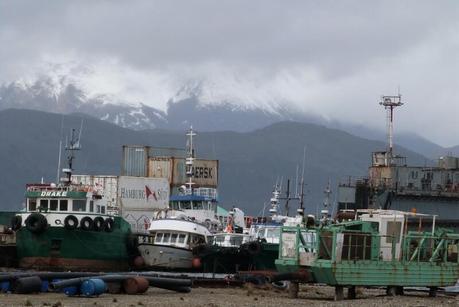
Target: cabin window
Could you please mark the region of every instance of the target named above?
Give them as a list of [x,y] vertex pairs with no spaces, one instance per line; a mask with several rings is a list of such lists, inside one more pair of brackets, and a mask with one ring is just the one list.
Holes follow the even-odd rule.
[[267,236],[265,237],[270,238],[279,238],[280,236],[280,228],[272,228],[267,230]]
[[72,211],[86,211],[86,201],[84,200],[73,200],[72,209]]
[[392,239],[395,238],[395,243],[399,243],[401,230],[401,222],[395,221],[388,221],[387,224],[387,232],[386,243],[392,243]]
[[169,243],[170,237],[171,234],[169,233],[165,233],[163,237],[163,238],[162,242],[165,243]]
[[59,210],[62,211],[67,211],[68,209],[68,200],[64,199],[62,199],[61,201],[60,199],[59,206]]
[[105,206],[101,206],[101,214],[105,214]]
[[29,211],[36,211],[37,207],[37,200],[35,199],[29,199]]
[[48,210],[48,199],[41,199],[40,202],[40,209],[43,210]]
[[194,205],[194,209],[198,210],[202,210],[203,209],[203,205],[202,202],[195,202]]
[[176,202],[172,202],[171,205],[172,209],[175,210],[179,210],[179,204]]
[[163,237],[163,233],[157,233],[155,237],[155,242],[157,243],[161,242],[161,241]]
[[171,235],[170,243],[176,243],[177,237],[178,235],[174,233],[174,234]]
[[185,243],[185,241],[186,235],[184,234],[180,234],[178,238],[178,243]]
[[58,200],[56,199],[51,199],[50,202],[50,211],[57,211],[58,209]]
[[192,203],[190,202],[181,202],[180,205],[181,205],[181,209],[192,209]]
[[90,203],[90,212],[94,212],[94,201],[91,200]]

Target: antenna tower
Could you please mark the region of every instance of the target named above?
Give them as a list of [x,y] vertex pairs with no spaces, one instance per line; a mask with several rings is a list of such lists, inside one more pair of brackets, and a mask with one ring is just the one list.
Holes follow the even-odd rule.
[[383,106],[386,109],[387,113],[387,127],[388,149],[390,157],[391,158],[392,158],[393,150],[393,130],[394,112],[395,108],[404,105],[401,101],[401,95],[400,93],[396,96],[381,96],[381,100],[379,104]]

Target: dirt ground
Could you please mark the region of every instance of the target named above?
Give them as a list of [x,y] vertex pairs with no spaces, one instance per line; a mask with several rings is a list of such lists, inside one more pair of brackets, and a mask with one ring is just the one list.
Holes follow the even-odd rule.
[[74,297],[68,297],[62,293],[43,293],[31,295],[0,294],[0,306],[51,306],[55,307],[72,306],[127,306],[131,307],[148,306],[165,306],[169,307],[180,306],[206,306],[210,307],[223,306],[332,306],[357,306],[361,307],[372,306],[437,306],[459,306],[459,296],[449,296],[439,293],[436,298],[430,298],[427,293],[406,291],[404,296],[391,297],[385,296],[385,290],[379,289],[357,289],[357,300],[345,300],[338,302],[333,301],[334,287],[308,285],[301,287],[298,299],[290,299],[286,291],[269,288],[262,289],[253,287],[235,288],[193,288],[191,293],[182,294],[150,287],[148,292],[142,295],[124,295],[104,294],[96,298]]

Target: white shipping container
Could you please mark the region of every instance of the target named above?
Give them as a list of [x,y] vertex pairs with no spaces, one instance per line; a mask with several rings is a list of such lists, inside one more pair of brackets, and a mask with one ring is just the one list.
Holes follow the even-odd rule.
[[139,211],[125,210],[122,215],[122,216],[131,226],[131,230],[135,233],[148,233],[148,230],[150,226],[151,222],[153,216],[156,215],[157,211]]
[[120,176],[118,183],[118,201],[122,214],[127,211],[152,211],[160,209],[164,209],[168,207],[170,192],[168,180],[164,178],[136,177],[124,176]]
[[88,185],[93,186],[96,190],[104,196],[102,198],[108,207],[118,207],[117,200],[118,176],[101,175],[72,175],[72,182],[75,184]]

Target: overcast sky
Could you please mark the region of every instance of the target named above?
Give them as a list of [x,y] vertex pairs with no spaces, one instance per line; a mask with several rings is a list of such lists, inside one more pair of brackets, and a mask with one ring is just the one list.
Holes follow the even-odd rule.
[[416,132],[442,145],[459,145],[459,1],[269,1],[222,1],[172,1],[14,1],[0,0],[0,83],[18,80],[32,80],[41,74],[65,75],[70,82],[78,83],[90,95],[107,94],[132,103],[141,102],[164,109],[168,100],[184,87],[200,84],[202,103],[228,102],[252,106],[273,106],[287,104],[302,111],[318,114],[324,117],[384,128],[384,112],[378,104],[379,96],[396,94],[399,86],[406,105],[397,112],[396,129]]

